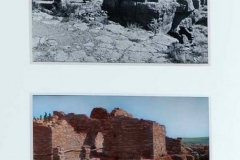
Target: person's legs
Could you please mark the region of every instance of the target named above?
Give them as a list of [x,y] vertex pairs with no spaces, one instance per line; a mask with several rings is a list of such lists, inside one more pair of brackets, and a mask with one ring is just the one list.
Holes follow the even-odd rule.
[[186,35],[190,43],[192,43],[193,39],[192,28],[191,26],[188,30],[186,27],[181,27],[179,33],[180,35],[184,35],[182,34]]
[[183,44],[183,37],[177,32],[170,32],[169,35],[179,40],[179,43]]

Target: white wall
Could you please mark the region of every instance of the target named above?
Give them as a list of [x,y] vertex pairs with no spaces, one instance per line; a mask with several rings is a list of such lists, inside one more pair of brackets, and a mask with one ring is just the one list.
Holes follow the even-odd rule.
[[200,66],[174,66],[152,65],[112,65],[103,64],[99,65],[75,64],[30,64],[30,30],[30,17],[29,1],[25,0],[19,0],[13,1],[5,0],[1,0],[0,11],[0,96],[0,157],[4,160],[30,160],[32,152],[31,143],[31,93],[50,94],[103,94],[146,95],[199,96],[210,96],[211,122],[211,160],[238,160],[240,156],[239,148],[240,140],[240,113],[240,103],[239,99],[240,81],[240,50],[239,52],[240,41],[239,0],[211,0],[210,5],[210,27],[209,31],[210,37],[210,65]]

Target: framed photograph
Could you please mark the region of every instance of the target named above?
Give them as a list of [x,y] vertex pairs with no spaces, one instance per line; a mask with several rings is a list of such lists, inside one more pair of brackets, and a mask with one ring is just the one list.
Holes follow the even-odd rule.
[[209,135],[209,99],[206,97],[180,97],[146,96],[128,96],[86,95],[33,95],[32,99],[33,121],[32,129],[33,137],[33,160],[84,160],[88,159],[95,160],[167,160],[210,160]]
[[32,44],[32,62],[78,62],[85,63],[89,62],[94,63],[135,63],[182,64],[209,64],[208,39],[208,9],[207,0],[32,0]]

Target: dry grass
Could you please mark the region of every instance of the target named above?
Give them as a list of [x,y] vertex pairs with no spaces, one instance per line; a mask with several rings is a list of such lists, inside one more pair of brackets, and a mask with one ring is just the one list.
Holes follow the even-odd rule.
[[52,10],[54,15],[56,16],[67,17],[71,18],[75,13],[75,12],[78,7],[79,6],[74,5],[66,4],[66,6],[62,6],[60,5],[59,4],[58,9],[54,9]]
[[149,25],[148,24],[148,29],[150,29],[154,34],[155,35],[158,33],[163,33],[163,30],[162,32],[161,27],[163,24],[162,20],[153,19]]
[[207,27],[205,26],[200,25],[196,25],[195,27],[194,25],[194,31],[193,33],[194,37],[193,44],[191,50],[191,54],[197,57],[198,57],[197,62],[198,63],[207,63],[208,61],[208,34]]
[[186,63],[187,61],[187,55],[186,50],[183,44],[177,43],[175,45],[174,43],[171,47],[170,45],[167,52],[166,52],[169,56],[169,57],[173,63]]
[[140,24],[134,23],[127,23],[127,28],[134,31],[138,31],[142,30],[142,26],[138,25]]
[[184,44],[175,44],[169,47],[167,52],[166,52],[173,63],[190,63],[201,64],[208,63],[208,36],[207,27],[205,26],[199,25],[195,25],[193,28],[193,34],[194,36],[193,43],[190,45],[185,46]]

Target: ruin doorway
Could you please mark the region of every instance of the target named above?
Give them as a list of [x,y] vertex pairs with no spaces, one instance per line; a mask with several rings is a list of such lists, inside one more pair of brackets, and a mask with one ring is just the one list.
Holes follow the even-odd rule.
[[96,147],[96,152],[101,153],[103,152],[104,142],[104,137],[102,132],[98,132],[95,138],[94,146]]

